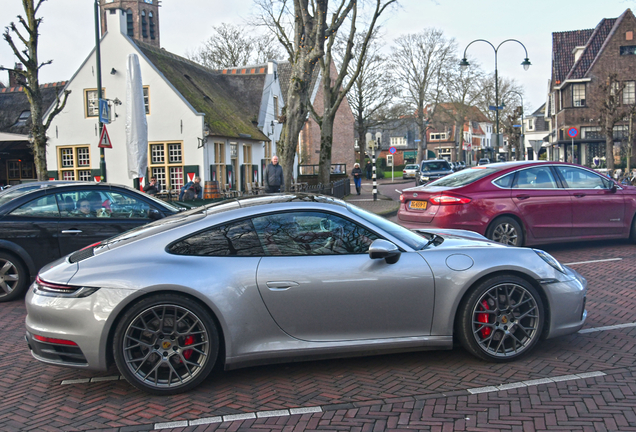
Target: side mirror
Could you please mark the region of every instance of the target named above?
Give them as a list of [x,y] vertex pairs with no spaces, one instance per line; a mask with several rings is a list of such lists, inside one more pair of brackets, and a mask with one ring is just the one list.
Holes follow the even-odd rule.
[[148,215],[149,219],[154,220],[158,220],[163,218],[164,217],[162,213],[155,209],[149,209]]
[[373,241],[369,248],[369,255],[371,259],[385,259],[388,264],[394,264],[399,260],[401,253],[396,245],[388,241],[382,239],[378,239]]

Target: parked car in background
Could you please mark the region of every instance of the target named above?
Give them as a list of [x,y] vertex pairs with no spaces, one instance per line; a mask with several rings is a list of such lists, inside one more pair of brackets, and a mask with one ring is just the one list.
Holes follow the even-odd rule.
[[227,369],[284,361],[424,349],[453,349],[454,335],[471,354],[488,361],[501,362],[514,360],[526,355],[543,339],[574,333],[585,324],[586,280],[541,250],[505,247],[471,232],[438,230],[416,233],[336,198],[302,193],[241,198],[206,206],[146,225],[79,251],[43,269],[26,297],[26,337],[35,359],[54,365],[106,371],[113,360],[122,375],[135,387],[154,394],[175,394],[194,388],[206,378],[216,363]]
[[0,194],[0,302],[8,301],[21,297],[34,279],[39,269],[48,263],[81,248],[138,226],[179,212],[180,208],[125,186],[102,183],[51,181],[24,184],[10,188]]
[[419,174],[416,178],[416,186],[430,182],[436,180],[449,174],[453,173],[453,169],[448,161],[441,159],[437,160],[426,160],[421,162]]
[[404,190],[400,198],[401,202],[397,217],[404,226],[423,228],[433,227],[471,230],[497,242],[518,246],[571,241],[622,238],[630,238],[636,242],[636,187],[619,185],[609,178],[586,167],[568,163],[537,161],[520,161],[491,164],[470,168],[448,176],[424,186]]
[[403,170],[403,179],[416,178],[419,172],[419,165],[417,164],[406,164]]
[[479,166],[486,165],[491,163],[489,158],[480,158],[477,165]]

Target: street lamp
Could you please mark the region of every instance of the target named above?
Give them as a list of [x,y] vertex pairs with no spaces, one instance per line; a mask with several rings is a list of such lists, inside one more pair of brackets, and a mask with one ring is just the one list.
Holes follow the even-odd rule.
[[[515,90],[509,90],[502,96],[502,100],[505,95],[512,93],[516,94],[520,98],[521,102],[521,138],[520,136],[521,144],[521,148],[523,151],[525,157],[526,149],[524,139],[525,134],[524,121],[524,109],[523,98],[522,94],[518,92]],[[519,157],[519,155],[516,156]],[[502,105],[503,107],[503,102]]]
[[459,65],[460,67],[465,68],[470,66],[466,56],[467,49],[475,42],[485,42],[493,48],[495,55],[495,97],[496,107],[489,107],[489,109],[494,109],[496,113],[496,130],[497,136],[496,149],[496,157],[498,159],[500,130],[499,127],[499,112],[502,108],[499,104],[499,99],[497,58],[498,50],[505,42],[517,42],[523,47],[526,56],[521,64],[526,72],[532,63],[529,60],[526,47],[519,41],[515,39],[508,39],[503,41],[496,47],[489,41],[482,39],[477,39],[467,45],[464,51],[464,56]]

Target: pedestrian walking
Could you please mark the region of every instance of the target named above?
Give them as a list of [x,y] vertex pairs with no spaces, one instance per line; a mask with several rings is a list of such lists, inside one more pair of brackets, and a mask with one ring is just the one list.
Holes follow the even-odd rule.
[[282,168],[277,161],[279,161],[278,156],[273,156],[270,164],[266,168],[264,178],[265,176],[266,193],[276,193],[280,192],[282,187],[284,183],[283,172]]
[[360,167],[359,163],[355,163],[352,171],[352,175],[354,180],[355,188],[356,186],[357,195],[361,195],[361,181],[362,171]]
[[368,180],[372,179],[372,166],[371,161],[367,161],[367,164],[365,168],[366,174],[366,179]]

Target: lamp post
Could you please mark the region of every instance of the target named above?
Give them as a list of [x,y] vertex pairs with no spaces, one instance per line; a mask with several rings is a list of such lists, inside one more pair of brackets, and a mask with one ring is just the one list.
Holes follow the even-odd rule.
[[468,48],[475,42],[484,42],[493,48],[495,56],[495,99],[496,107],[489,107],[489,109],[494,109],[496,113],[496,130],[497,138],[495,150],[496,156],[496,162],[498,158],[500,134],[499,123],[499,112],[502,108],[499,104],[498,72],[497,63],[497,58],[498,50],[505,42],[517,42],[522,46],[525,52],[525,58],[521,64],[526,72],[531,64],[529,60],[526,47],[519,41],[515,39],[508,39],[503,41],[496,47],[489,41],[482,39],[476,39],[467,45],[464,51],[464,56],[459,65],[463,68],[467,68],[470,64],[467,59],[466,54]]

